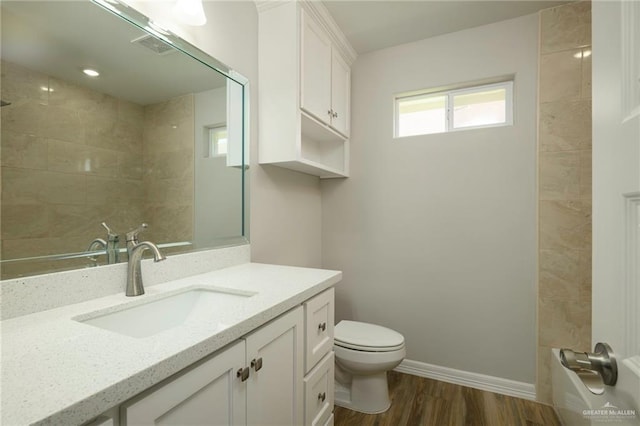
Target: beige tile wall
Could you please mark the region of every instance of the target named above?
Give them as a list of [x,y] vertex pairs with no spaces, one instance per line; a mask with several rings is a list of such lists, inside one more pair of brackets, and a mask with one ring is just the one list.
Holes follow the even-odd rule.
[[590,350],[591,338],[591,56],[591,2],[578,2],[542,11],[540,15],[540,32],[538,180],[539,190],[539,263],[537,371],[536,387],[538,400],[551,403],[550,368],[550,347],[569,347],[583,351]]
[[144,114],[143,158],[144,170],[144,215],[149,227],[144,237],[158,243],[181,241],[191,241],[193,234],[194,200],[194,169],[193,165],[194,151],[194,96],[189,94],[145,107]]
[[[0,63],[2,84],[2,99],[12,103],[0,109],[2,126],[1,133],[2,222],[1,233],[3,259],[67,252],[83,251],[92,239],[105,236],[105,230],[99,225],[104,220],[114,229],[122,232],[142,220],[143,207],[142,164],[143,107],[6,62]],[[2,278],[87,265],[87,260],[69,261],[65,264],[47,262],[3,265],[1,273]]]

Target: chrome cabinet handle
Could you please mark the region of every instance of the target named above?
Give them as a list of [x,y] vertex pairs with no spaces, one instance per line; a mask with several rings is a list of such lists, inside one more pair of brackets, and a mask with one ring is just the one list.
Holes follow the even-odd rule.
[[260,370],[262,368],[263,362],[262,358],[261,357],[257,359],[253,359],[251,362],[251,366],[256,372]]
[[330,117],[334,116],[333,115],[333,111],[332,110],[328,110],[327,112]]
[[326,392],[323,392],[318,394],[318,400],[321,400],[319,401],[324,402],[326,399]]
[[332,116],[333,118],[337,118],[338,117],[338,113],[337,112],[333,112]]
[[325,331],[326,329],[326,322],[325,322],[318,324],[318,330],[321,331]]
[[247,367],[243,368],[238,369],[237,373],[237,377],[241,379],[242,382],[246,381],[249,377],[250,373],[250,369]]

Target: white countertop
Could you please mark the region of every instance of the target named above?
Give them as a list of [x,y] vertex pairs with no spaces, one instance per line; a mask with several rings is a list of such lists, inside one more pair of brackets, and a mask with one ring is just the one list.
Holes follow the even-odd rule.
[[[130,298],[119,294],[1,321],[1,425],[8,426],[34,424],[80,424],[127,400],[249,332],[340,281],[341,273],[337,271],[248,263],[145,288],[146,295]],[[182,325],[145,338],[134,338],[78,322],[72,319],[92,312],[112,309],[116,310],[124,304],[136,304],[157,298],[166,293],[194,286],[204,288],[211,286],[258,293],[218,313],[215,324],[225,324],[227,328],[217,330],[194,323]]]

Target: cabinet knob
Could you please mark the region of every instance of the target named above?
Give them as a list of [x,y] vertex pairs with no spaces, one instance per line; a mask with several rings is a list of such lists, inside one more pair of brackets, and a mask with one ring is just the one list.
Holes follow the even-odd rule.
[[321,400],[319,401],[324,402],[326,399],[326,392],[323,392],[318,394],[318,400]]
[[250,373],[250,369],[247,367],[243,368],[238,369],[237,373],[237,377],[241,379],[242,382],[246,381],[249,377]]
[[332,110],[328,110],[327,112],[330,117],[334,116],[333,115],[333,111]]
[[260,370],[262,368],[263,362],[262,358],[261,357],[257,359],[253,359],[251,362],[251,367],[255,369],[256,372]]
[[318,330],[321,331],[325,331],[326,329],[326,322],[325,322],[318,324]]
[[333,112],[332,116],[333,118],[337,118],[338,117],[338,113],[337,112]]

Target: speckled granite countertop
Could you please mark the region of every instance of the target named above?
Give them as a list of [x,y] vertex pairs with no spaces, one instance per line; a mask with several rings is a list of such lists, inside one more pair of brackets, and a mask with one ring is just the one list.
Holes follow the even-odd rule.
[[[341,273],[337,271],[248,263],[149,287],[143,296],[128,298],[123,293],[6,320],[1,322],[1,425],[6,426],[37,424],[78,425],[121,403],[244,335],[340,281]],[[185,324],[145,338],[134,338],[78,322],[72,319],[95,311],[118,309],[124,304],[137,305],[192,286],[200,288],[212,286],[258,293],[223,310],[215,317],[216,324],[224,324],[226,328],[204,326],[198,322]]]

